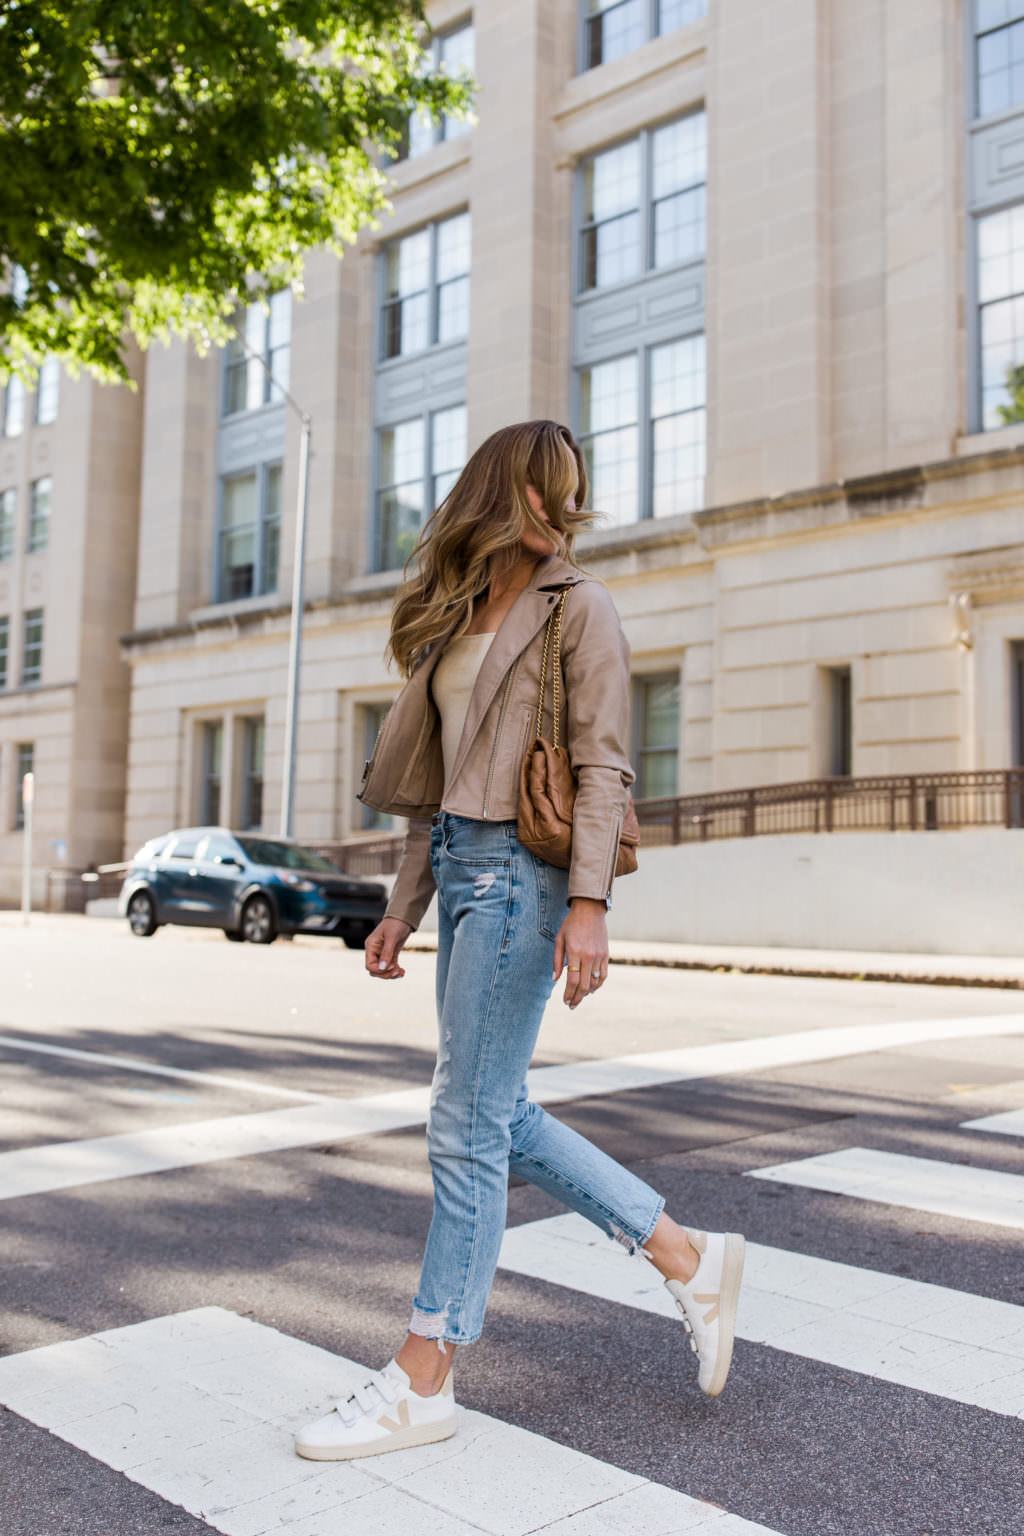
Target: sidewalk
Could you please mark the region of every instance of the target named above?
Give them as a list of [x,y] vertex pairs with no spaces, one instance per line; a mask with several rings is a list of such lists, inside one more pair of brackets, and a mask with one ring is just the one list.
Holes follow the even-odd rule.
[[[730,946],[711,946],[611,940],[610,959],[613,964],[659,967],[682,970],[729,971],[754,974],[845,979],[1024,990],[1024,957],[975,956]],[[411,936],[407,948],[436,949],[436,934],[418,931]]]

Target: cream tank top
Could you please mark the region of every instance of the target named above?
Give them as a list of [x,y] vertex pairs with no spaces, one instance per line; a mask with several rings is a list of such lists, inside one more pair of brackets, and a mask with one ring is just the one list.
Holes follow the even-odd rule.
[[451,775],[467,714],[471,696],[478,674],[494,638],[494,632],[475,635],[462,635],[449,641],[432,675],[431,684],[434,700],[439,712],[442,731],[442,745],[446,787]]

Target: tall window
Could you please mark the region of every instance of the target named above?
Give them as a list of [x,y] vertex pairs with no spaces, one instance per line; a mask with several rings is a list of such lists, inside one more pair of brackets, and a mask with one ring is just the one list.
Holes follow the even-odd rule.
[[8,379],[4,395],[4,403],[2,425],[2,436],[13,437],[20,435],[24,429],[26,396],[24,384],[19,377],[12,375]]
[[1011,765],[1015,767],[1024,767],[1024,640],[1013,642],[1011,649]]
[[0,561],[10,560],[14,554],[15,542],[16,493],[12,487],[0,492]]
[[243,830],[258,831],[262,828],[263,808],[265,722],[263,717],[247,718],[243,723],[242,805],[241,826]]
[[8,616],[2,616],[0,620],[0,690],[6,689],[8,681],[9,655],[10,621]]
[[223,747],[223,722],[206,722],[202,727],[202,774],[200,819],[207,825],[217,824],[220,820],[222,751]]
[[978,116],[986,116],[1024,103],[1024,4],[1019,0],[977,0],[975,22],[977,35],[976,58],[976,103]]
[[[470,21],[434,37],[430,52],[431,73],[444,73],[451,77],[472,76],[475,66],[475,47],[474,30]],[[425,152],[440,142],[453,139],[470,131],[472,125],[470,121],[445,114],[438,120],[423,112],[417,112],[409,119],[407,157],[412,158]]]
[[[390,707],[390,703],[371,703],[361,705],[358,712],[359,724],[357,728],[361,733],[361,739],[359,743],[363,757],[367,762],[372,759],[379,732]],[[368,806],[361,805],[361,824],[364,830],[389,830],[393,825],[393,818],[389,815],[379,812]]]
[[40,367],[36,393],[35,416],[36,424],[42,425],[52,423],[57,417],[59,398],[60,366],[58,359],[49,356]]
[[30,503],[30,514],[27,547],[29,554],[47,549],[52,499],[53,477],[47,476],[34,481],[31,486]]
[[634,680],[635,763],[637,778],[634,792],[637,799],[675,797],[678,793],[679,721],[680,711],[680,679],[678,670],[664,674],[641,676]]
[[14,830],[23,830],[25,822],[23,798],[23,781],[26,774],[34,772],[34,743],[17,743],[16,750],[15,803]]
[[29,686],[37,684],[41,681],[43,640],[43,609],[25,610],[23,622],[23,638],[21,686]]
[[978,219],[978,293],[980,309],[981,384],[983,429],[990,430],[1024,419],[1024,203]]
[[703,335],[694,335],[632,352],[579,370],[580,439],[587,465],[593,507],[612,524],[627,524],[648,516],[663,517],[693,512],[703,506],[706,444],[706,392],[705,343]]
[[218,601],[227,601],[274,592],[277,588],[280,541],[281,464],[270,464],[243,474],[223,477],[221,485],[220,547]]
[[617,58],[637,47],[652,37],[669,32],[705,16],[707,12],[707,0],[584,0],[583,70],[589,69]]
[[584,292],[635,278],[644,273],[703,259],[706,241],[706,190],[707,156],[706,114],[702,109],[590,157],[583,165],[579,288]]
[[381,357],[385,360],[420,351],[430,346],[463,340],[468,333],[471,230],[470,213],[463,212],[389,243],[384,252]]
[[829,709],[829,775],[836,777],[846,777],[852,773],[853,730],[852,705],[852,676],[850,667],[829,668],[828,681]]
[[378,431],[378,568],[384,570],[400,568],[414,549],[424,522],[425,508],[433,511],[450,491],[466,459],[466,409],[460,405],[401,422]]
[[292,297],[290,289],[271,295],[266,304],[257,301],[238,313],[234,338],[228,345],[223,378],[223,415],[229,415],[282,401],[283,396],[278,386],[289,387]]

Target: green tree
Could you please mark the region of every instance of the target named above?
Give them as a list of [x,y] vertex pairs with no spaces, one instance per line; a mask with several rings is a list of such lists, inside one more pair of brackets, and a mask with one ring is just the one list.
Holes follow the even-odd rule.
[[1001,405],[996,408],[1003,426],[1024,421],[1024,365],[1009,365],[1006,371],[1007,376],[1006,385],[1011,402],[1009,405]]
[[0,281],[0,372],[32,377],[36,363],[52,353],[107,380],[126,378],[123,348],[129,334],[142,344],[173,333],[205,346],[225,340],[238,294],[260,295],[300,283],[304,252],[324,244],[340,253],[386,204],[386,173],[377,162],[396,152],[412,110],[459,113],[469,106],[470,84],[425,74],[425,21],[418,0],[0,0]]

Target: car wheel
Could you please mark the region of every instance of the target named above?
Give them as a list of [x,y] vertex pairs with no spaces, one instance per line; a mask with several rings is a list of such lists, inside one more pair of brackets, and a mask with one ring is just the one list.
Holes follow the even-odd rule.
[[258,894],[249,898],[245,904],[241,917],[241,934],[246,941],[258,944],[269,944],[277,937],[275,917],[271,904],[266,896]]
[[232,942],[244,942],[245,936],[240,930],[224,930],[224,934],[225,938]]
[[133,893],[127,904],[127,917],[133,935],[140,937],[152,936],[157,927],[155,908],[151,897],[144,889]]
[[346,947],[360,950],[365,949],[366,943],[374,925],[370,924],[353,924],[341,931],[341,936]]

